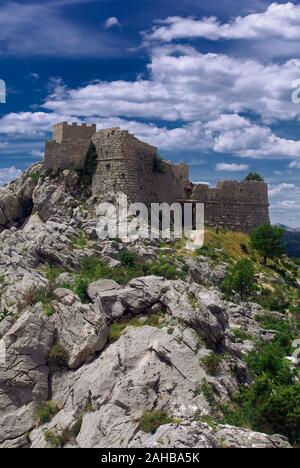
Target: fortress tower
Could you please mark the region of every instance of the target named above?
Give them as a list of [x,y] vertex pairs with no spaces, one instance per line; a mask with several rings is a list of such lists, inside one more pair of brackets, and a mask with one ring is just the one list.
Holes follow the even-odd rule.
[[54,171],[68,169],[82,169],[84,165],[87,153],[90,147],[92,138],[96,131],[96,124],[89,126],[86,124],[80,125],[73,122],[70,126],[66,121],[53,126],[53,140],[46,142],[44,163],[45,169],[50,169]]
[[93,193],[122,192],[126,194],[131,202],[138,202],[149,203],[153,198],[153,191],[152,176],[155,158],[157,157],[157,148],[142,142],[137,139],[127,131],[115,127],[114,129],[102,130],[96,133],[92,140],[97,152],[97,166],[93,181]]

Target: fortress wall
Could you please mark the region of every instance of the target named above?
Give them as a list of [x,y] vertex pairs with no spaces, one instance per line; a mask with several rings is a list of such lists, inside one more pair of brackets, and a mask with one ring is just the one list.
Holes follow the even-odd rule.
[[72,123],[71,125],[66,122],[63,122],[58,124],[53,127],[53,139],[58,143],[62,143],[63,141],[84,140],[90,140],[96,132],[96,125],[94,124],[90,125],[84,124],[81,125],[76,123]]
[[246,182],[230,181],[225,181],[217,184],[217,188],[211,189],[206,185],[195,186],[193,190],[192,199],[205,203],[205,221],[207,225],[216,226],[238,231],[249,233],[261,225],[270,222],[267,184],[255,181]]
[[84,124],[82,125],[75,124],[69,125],[65,122],[53,126],[53,140],[46,142],[45,149],[45,153],[44,166],[46,170],[55,170],[53,171],[69,169],[79,170],[83,168],[89,148],[91,144],[91,139],[96,130],[96,125],[88,126]]
[[46,142],[45,153],[44,166],[46,170],[52,170],[54,171],[68,169],[78,170],[83,169],[86,158],[89,149],[91,144],[90,140],[88,141],[76,141],[64,142],[60,144],[53,140]]
[[134,202],[142,202],[148,204],[151,202],[153,195],[153,188],[152,177],[154,161],[153,161],[157,154],[157,149],[145,143],[141,142],[128,132],[118,129],[102,130],[96,134],[92,140],[95,146],[98,157],[97,168],[93,180],[93,194],[112,192],[123,192],[127,194],[129,201]]
[[186,199],[187,195],[186,189],[190,186],[189,179],[189,167],[184,164],[175,165],[169,162],[164,162],[164,173],[154,172],[153,175],[153,180],[154,200],[160,203],[165,202],[171,204],[178,200],[182,200]]

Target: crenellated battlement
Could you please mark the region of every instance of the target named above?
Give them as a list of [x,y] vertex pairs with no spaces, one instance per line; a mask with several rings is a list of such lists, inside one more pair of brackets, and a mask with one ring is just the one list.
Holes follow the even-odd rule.
[[85,123],[81,124],[75,122],[70,124],[67,122],[63,122],[56,124],[53,128],[53,140],[59,143],[70,141],[79,140],[90,140],[96,132],[96,125],[94,124],[89,125]]

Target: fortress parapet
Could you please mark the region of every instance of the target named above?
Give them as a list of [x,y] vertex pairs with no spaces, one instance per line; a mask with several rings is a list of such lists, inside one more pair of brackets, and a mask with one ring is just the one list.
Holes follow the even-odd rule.
[[92,125],[72,123],[71,125],[66,122],[62,122],[53,127],[53,140],[46,142],[45,153],[45,159],[44,164],[46,169],[57,170],[72,169],[79,170],[83,168],[85,162],[86,156],[91,144],[91,139],[96,132],[96,125],[92,123]]

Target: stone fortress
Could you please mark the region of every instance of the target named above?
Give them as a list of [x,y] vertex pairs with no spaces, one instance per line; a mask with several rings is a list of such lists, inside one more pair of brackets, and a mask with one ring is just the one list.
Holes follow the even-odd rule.
[[158,156],[157,148],[140,141],[128,132],[119,128],[101,130],[97,132],[96,125],[81,125],[64,122],[53,126],[53,140],[46,142],[44,165],[47,170],[59,171],[67,169],[80,170],[84,169],[89,151],[93,149],[96,159],[92,185],[92,191],[94,195],[101,195],[110,192],[125,192],[131,202],[142,202],[148,205],[152,203],[172,203],[176,202],[205,203],[205,225],[249,233],[262,224],[270,222],[269,216],[268,187],[264,182],[252,181],[247,182],[229,181],[219,182],[215,189],[203,184],[195,184],[189,181],[189,166],[185,164],[176,165],[170,162],[161,160]]

